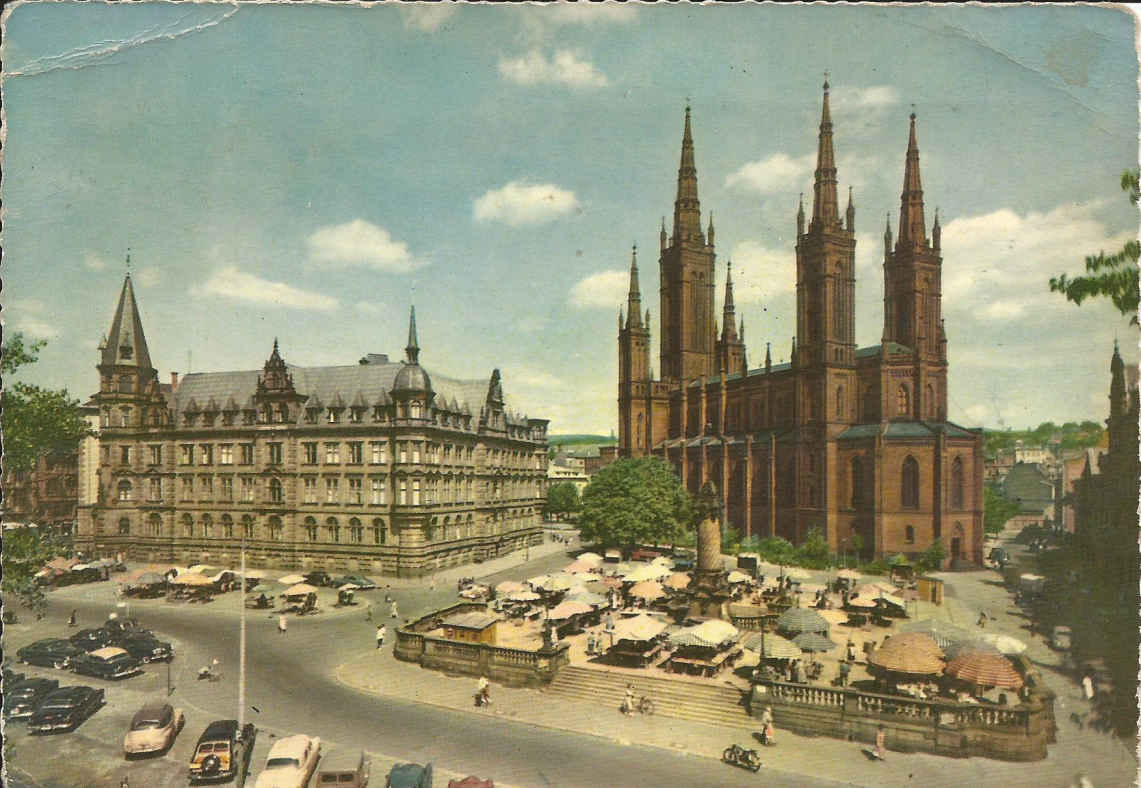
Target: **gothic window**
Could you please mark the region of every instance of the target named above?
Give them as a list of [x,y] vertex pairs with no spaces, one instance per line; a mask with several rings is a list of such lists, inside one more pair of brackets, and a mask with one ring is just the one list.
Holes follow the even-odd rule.
[[117,497],[120,502],[130,502],[133,498],[133,490],[131,482],[127,480],[121,480],[117,486]]
[[119,520],[118,527],[118,531],[119,535],[130,535],[130,518],[124,517]]
[[212,529],[213,524],[211,515],[207,514],[203,514],[201,518],[202,530],[203,537],[210,538],[213,536]]
[[635,445],[640,447],[642,444],[643,414],[638,414],[637,419]]
[[863,405],[863,415],[862,419],[864,422],[873,420],[878,409],[873,388],[872,386],[867,386],[864,392]]
[[152,513],[148,519],[148,534],[151,536],[159,536],[161,533],[161,516],[157,513]]
[[350,529],[350,537],[352,542],[357,543],[361,543],[363,540],[363,528],[359,519],[357,518],[351,518],[349,523]]
[[844,391],[843,386],[838,386],[836,390],[835,403],[836,416],[838,420],[845,420],[846,418],[845,410]]
[[926,399],[926,410],[929,419],[934,419],[938,417],[936,404],[934,387],[930,384],[928,384],[925,391]]
[[915,544],[915,528],[911,525],[906,525],[905,528],[905,542],[908,544]]
[[951,474],[951,507],[954,509],[963,509],[965,500],[964,493],[964,476],[963,463],[961,457],[956,457],[952,463]]
[[276,516],[270,516],[268,520],[269,535],[271,540],[276,541],[281,541],[283,529],[281,518]]
[[335,543],[340,542],[340,527],[336,517],[329,517],[326,522],[326,526],[330,541]]
[[850,474],[851,492],[850,501],[853,508],[858,507],[863,504],[865,482],[863,464],[860,457],[853,457],[850,463]]
[[375,544],[385,544],[387,539],[387,535],[384,521],[380,518],[375,518],[373,521],[373,535]]
[[902,506],[908,508],[919,508],[919,466],[914,457],[909,456],[903,461],[901,479],[901,496]]
[[185,537],[193,537],[193,518],[188,512],[181,517]]
[[901,416],[906,416],[910,414],[911,407],[910,402],[910,393],[906,384],[901,384],[897,391],[897,413]]
[[247,539],[251,539],[255,536],[254,521],[252,515],[243,515],[241,520],[244,537]]

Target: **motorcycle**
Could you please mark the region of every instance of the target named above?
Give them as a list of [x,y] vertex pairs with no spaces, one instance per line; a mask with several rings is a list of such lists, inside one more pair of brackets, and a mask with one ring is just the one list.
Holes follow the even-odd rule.
[[653,700],[647,696],[639,696],[641,697],[625,699],[622,704],[620,710],[624,714],[629,715],[635,712],[646,715],[653,715],[655,711],[655,706]]
[[748,749],[736,744],[734,744],[725,749],[722,755],[722,761],[725,763],[747,769],[755,773],[758,772],[762,765],[756,750]]

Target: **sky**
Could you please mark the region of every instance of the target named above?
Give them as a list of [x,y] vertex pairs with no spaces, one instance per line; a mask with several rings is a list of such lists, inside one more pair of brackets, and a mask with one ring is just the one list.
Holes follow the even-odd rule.
[[261,368],[277,336],[285,360],[297,366],[351,364],[370,351],[403,356],[409,306],[415,304],[423,365],[451,377],[486,378],[498,366],[509,405],[531,417],[550,418],[552,433],[608,433],[617,426],[617,311],[625,301],[632,244],[639,245],[642,295],[652,314],[652,364],[658,368],[657,240],[661,217],[672,217],[684,108],[690,103],[703,219],[715,215],[718,283],[731,261],[751,366],[759,366],[770,341],[775,364],[787,358],[795,328],[795,217],[798,194],[811,195],[824,70],[829,74],[840,194],[852,186],[857,230],[857,343],[878,345],[882,323],[882,236],[886,217],[897,227],[909,113],[916,112],[928,227],[938,207],[943,227],[943,304],[950,364],[949,417],[964,426],[1000,428],[1106,417],[1112,343],[1119,337],[1127,362],[1136,362],[1138,331],[1106,301],[1074,306],[1046,287],[1051,275],[1080,271],[1085,254],[1116,250],[1137,231],[1137,213],[1119,188],[1120,174],[1138,159],[1137,65],[1132,15],[1115,8],[1074,6],[572,5],[532,6],[102,3],[55,3],[9,5],[4,22],[3,320],[5,328],[49,343],[20,378],[86,397],[98,388],[97,347],[111,322],[128,255],[152,358],[160,373]]

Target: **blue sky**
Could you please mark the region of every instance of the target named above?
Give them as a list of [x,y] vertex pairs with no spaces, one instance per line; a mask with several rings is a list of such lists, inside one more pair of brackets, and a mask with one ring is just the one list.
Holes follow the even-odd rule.
[[484,378],[498,365],[510,403],[530,415],[551,418],[553,432],[609,432],[616,423],[616,321],[632,244],[639,244],[643,287],[657,344],[656,253],[660,217],[671,215],[685,102],[691,102],[703,217],[715,213],[719,282],[730,259],[752,364],[772,341],[774,360],[787,357],[794,329],[794,236],[797,194],[810,192],[824,68],[830,71],[840,189],[853,186],[857,215],[857,341],[878,344],[882,318],[882,232],[887,212],[896,226],[909,112],[916,111],[929,227],[937,205],[943,222],[944,303],[951,367],[950,416],[972,427],[1105,417],[1109,358],[1115,336],[1135,361],[1137,332],[1107,304],[1070,305],[1045,287],[1050,275],[1079,269],[1085,253],[1118,248],[1137,228],[1137,217],[1117,185],[1122,170],[1137,163],[1137,70],[1131,14],[1096,7],[567,6],[145,4],[32,3],[8,9],[4,41],[4,327],[51,341],[26,378],[85,396],[97,388],[96,346],[110,324],[128,247],[151,353],[161,372],[260,368],[276,335],[289,364],[350,364],[366,352],[402,353],[409,304],[416,302],[423,363],[448,375]]

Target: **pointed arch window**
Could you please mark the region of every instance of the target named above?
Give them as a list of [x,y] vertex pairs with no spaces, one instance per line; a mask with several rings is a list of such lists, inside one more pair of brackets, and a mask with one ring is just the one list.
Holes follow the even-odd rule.
[[283,525],[279,516],[270,516],[267,521],[270,539],[274,541],[280,541],[283,533]]
[[327,532],[328,530],[329,540],[336,543],[340,541],[340,527],[336,517],[329,517],[326,522]]
[[909,456],[903,461],[901,477],[901,498],[902,506],[906,508],[919,508],[919,464],[914,457]]
[[307,539],[312,542],[317,541],[318,535],[318,530],[316,522],[313,517],[306,517],[304,523],[304,528],[306,532]]
[[387,540],[387,534],[384,521],[380,518],[375,518],[372,522],[374,543],[379,545],[381,544],[385,544]]
[[901,384],[897,391],[897,413],[901,416],[909,416],[911,409],[911,405],[910,392],[906,384]]
[[241,521],[244,537],[247,539],[252,539],[255,535],[255,526],[253,518],[251,515],[243,515]]
[[184,535],[187,537],[193,537],[193,518],[189,513],[185,513],[181,519],[184,531]]
[[234,538],[234,528],[232,515],[227,514],[223,514],[221,518],[222,534],[224,538]]
[[851,485],[850,496],[851,507],[856,508],[862,505],[864,501],[864,471],[862,459],[859,457],[852,457],[850,464],[850,481]]
[[964,485],[964,469],[963,462],[961,457],[956,457],[952,463],[951,474],[951,507],[954,509],[963,509],[965,504]]
[[157,513],[152,513],[148,519],[148,534],[155,537],[160,536],[162,525],[161,516]]
[[925,389],[926,407],[925,409],[930,419],[934,419],[938,418],[938,412],[935,397],[935,390],[932,384],[928,384]]
[[203,537],[210,538],[213,536],[213,521],[210,514],[203,514],[201,518],[202,532]]
[[836,390],[835,399],[835,406],[836,418],[839,420],[846,420],[845,407],[845,399],[843,386],[838,386]]

